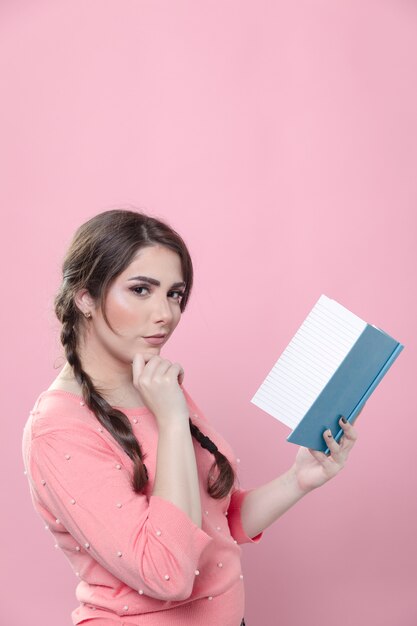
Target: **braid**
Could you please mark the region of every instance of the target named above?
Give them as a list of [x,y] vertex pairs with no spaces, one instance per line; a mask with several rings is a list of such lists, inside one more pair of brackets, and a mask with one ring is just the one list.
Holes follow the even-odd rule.
[[61,335],[61,341],[65,349],[67,361],[72,368],[76,379],[82,388],[82,394],[85,402],[95,415],[100,423],[114,438],[133,461],[134,467],[132,484],[135,492],[141,492],[148,480],[147,469],[143,461],[146,456],[142,454],[141,447],[132,430],[130,422],[125,414],[111,406],[97,391],[90,377],[83,369],[76,348],[76,334],[74,328],[75,311],[73,314],[65,317],[62,324]]
[[[93,300],[100,305],[103,316],[109,328],[115,332],[107,319],[104,306],[108,289],[114,280],[128,267],[138,250],[148,246],[161,245],[177,254],[180,261],[185,288],[180,304],[181,313],[185,309],[193,284],[193,265],[188,249],[180,235],[165,222],[140,212],[116,209],[103,212],[93,217],[79,227],[65,256],[62,269],[63,280],[54,302],[56,315],[62,325],[61,340],[64,347],[67,361],[81,389],[84,400],[99,422],[119,444],[133,462],[134,470],[132,483],[135,493],[142,491],[149,479],[140,444],[134,434],[129,420],[123,412],[112,407],[95,387],[91,378],[83,369],[77,350],[77,337],[84,321],[75,300],[78,291],[85,288]],[[234,484],[235,473],[227,458],[218,450],[214,443],[197,428],[189,419],[190,432],[200,445],[214,455],[215,460],[210,468],[207,484],[209,496],[219,499],[225,497]],[[215,467],[218,471],[218,475],[213,482]]]
[[[210,468],[207,486],[208,492],[211,497],[218,499],[225,497],[232,487],[235,480],[235,473],[228,459],[220,452],[215,444],[211,441],[209,437],[205,436],[193,422],[189,419],[190,430],[193,437],[199,442],[202,447],[206,449],[214,455],[215,460]],[[213,483],[211,480],[215,466],[218,470],[217,478]]]

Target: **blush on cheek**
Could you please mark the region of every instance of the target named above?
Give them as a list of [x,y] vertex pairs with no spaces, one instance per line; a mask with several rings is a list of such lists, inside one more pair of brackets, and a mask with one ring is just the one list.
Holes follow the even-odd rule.
[[106,314],[109,322],[116,333],[123,335],[127,335],[138,330],[138,315],[137,310],[134,310],[127,297],[117,292],[110,297],[107,298],[106,305]]

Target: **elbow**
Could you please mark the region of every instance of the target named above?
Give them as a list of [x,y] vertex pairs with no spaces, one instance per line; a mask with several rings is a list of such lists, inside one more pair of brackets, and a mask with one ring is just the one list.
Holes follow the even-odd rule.
[[155,599],[167,602],[176,601],[183,601],[189,599],[193,592],[194,580],[185,580],[175,581],[167,580],[165,587],[158,586],[158,588],[147,586],[137,590],[139,594],[143,593]]
[[167,594],[166,600],[171,601],[183,601],[188,599],[191,597],[193,589],[193,584],[187,584],[172,590]]
[[180,584],[176,585],[170,590],[168,599],[171,601],[181,601],[189,599],[192,594],[194,585],[194,580],[187,580],[183,579]]

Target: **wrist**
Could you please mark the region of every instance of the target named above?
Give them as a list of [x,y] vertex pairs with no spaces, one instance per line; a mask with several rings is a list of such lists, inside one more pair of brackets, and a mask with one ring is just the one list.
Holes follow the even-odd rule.
[[164,432],[173,433],[177,432],[182,433],[186,432],[190,432],[189,420],[189,416],[187,415],[183,417],[177,414],[173,415],[172,413],[170,414],[158,414],[156,417],[159,433]]
[[286,473],[286,478],[289,484],[296,495],[299,499],[312,491],[315,488],[304,484],[300,482],[296,464],[294,463]]

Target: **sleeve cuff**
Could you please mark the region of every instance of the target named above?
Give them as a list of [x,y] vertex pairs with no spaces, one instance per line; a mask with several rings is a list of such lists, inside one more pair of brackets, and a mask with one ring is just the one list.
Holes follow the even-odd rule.
[[259,543],[263,536],[263,532],[261,532],[254,537],[249,537],[246,533],[242,525],[241,508],[243,501],[246,496],[252,490],[237,490],[233,492],[228,510],[228,520],[229,526],[232,536],[236,539],[238,544],[249,543]]

